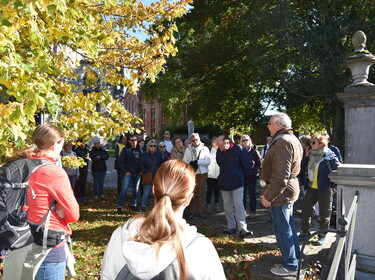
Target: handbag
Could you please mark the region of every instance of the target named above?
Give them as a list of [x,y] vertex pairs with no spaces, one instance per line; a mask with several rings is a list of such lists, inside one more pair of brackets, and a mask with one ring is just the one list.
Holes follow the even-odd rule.
[[146,173],[142,174],[141,180],[141,184],[143,185],[147,185],[152,184],[153,179],[152,177],[152,173]]
[[193,171],[197,171],[198,167],[198,163],[197,162],[199,158],[201,152],[200,150],[196,160],[192,161],[189,162],[189,165],[193,167],[192,168],[195,170]]

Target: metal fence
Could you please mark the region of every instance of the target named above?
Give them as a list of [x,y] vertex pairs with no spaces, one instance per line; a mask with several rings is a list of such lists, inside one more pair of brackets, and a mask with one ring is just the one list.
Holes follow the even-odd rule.
[[340,204],[341,215],[338,220],[339,227],[336,229],[319,230],[310,235],[304,244],[301,249],[301,256],[299,262],[299,268],[297,276],[297,279],[300,279],[300,272],[302,264],[303,254],[305,246],[311,238],[318,234],[332,232],[336,233],[336,249],[335,253],[327,279],[328,280],[354,280],[356,267],[356,254],[352,252],[352,248],[354,233],[359,197],[359,191],[357,190],[353,199],[347,215],[346,216],[345,205],[343,195],[343,191],[341,188],[341,206]]

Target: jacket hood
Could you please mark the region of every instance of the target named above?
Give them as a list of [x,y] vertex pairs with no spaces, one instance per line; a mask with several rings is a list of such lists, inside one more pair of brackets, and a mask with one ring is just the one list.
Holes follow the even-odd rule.
[[[158,257],[157,256],[157,252],[155,246],[139,242],[133,241],[134,236],[138,233],[144,219],[145,218],[139,218],[132,221],[131,223],[127,222],[121,229],[121,250],[129,269],[134,276],[143,279],[150,279],[154,277],[167,267],[176,257],[172,242],[162,245],[159,252]],[[179,222],[182,226],[185,234],[184,235],[186,240],[181,242],[185,243],[185,248],[192,241],[197,232],[196,226],[190,226],[184,219]]]
[[330,160],[334,159],[336,155],[335,155],[333,151],[328,148],[327,147],[327,151],[326,149],[323,159],[324,160]]

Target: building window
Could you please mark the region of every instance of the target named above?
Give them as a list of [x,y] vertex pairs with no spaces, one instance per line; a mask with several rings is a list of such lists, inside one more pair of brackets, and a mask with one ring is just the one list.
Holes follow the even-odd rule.
[[142,109],[142,118],[145,123],[146,120],[146,109]]
[[134,115],[135,111],[134,101],[132,101],[132,106],[131,104],[132,108],[132,111],[131,111]]
[[156,120],[156,109],[155,108],[151,108],[151,120]]
[[129,109],[128,106],[128,101],[126,101],[125,105],[125,109],[128,110]]
[[151,135],[153,138],[156,134],[156,126],[157,125],[153,124],[151,126]]

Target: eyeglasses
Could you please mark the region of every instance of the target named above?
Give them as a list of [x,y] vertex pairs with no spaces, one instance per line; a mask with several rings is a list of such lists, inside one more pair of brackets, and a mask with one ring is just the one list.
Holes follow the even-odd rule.
[[191,140],[191,142],[198,142],[200,140],[196,139],[192,139],[194,140]]
[[320,144],[320,143],[316,141],[312,141],[311,144],[315,145],[316,144]]
[[156,147],[156,145],[150,145],[150,147]]
[[138,140],[136,139],[131,139],[128,141],[132,141],[133,142]]
[[248,142],[250,140],[248,139],[243,139],[242,142]]
[[158,146],[161,148],[165,148],[167,146]]

